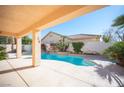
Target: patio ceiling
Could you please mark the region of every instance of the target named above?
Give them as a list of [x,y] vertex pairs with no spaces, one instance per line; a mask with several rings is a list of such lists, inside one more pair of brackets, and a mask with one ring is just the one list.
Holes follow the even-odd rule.
[[25,35],[33,31],[40,31],[38,30],[43,29],[51,27],[61,23],[65,22],[74,18],[85,14],[102,8],[106,6],[102,5],[70,5],[72,6],[66,5],[67,6],[61,5],[53,5],[55,6],[49,5],[41,5],[39,6],[0,6],[0,35],[11,36],[15,36],[20,37]]

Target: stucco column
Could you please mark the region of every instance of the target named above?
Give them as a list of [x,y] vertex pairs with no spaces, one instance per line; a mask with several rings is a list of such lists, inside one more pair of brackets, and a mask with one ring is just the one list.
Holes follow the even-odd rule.
[[22,44],[21,37],[16,37],[16,57],[19,58],[22,56]]
[[37,66],[40,65],[41,55],[41,49],[40,36],[39,32],[34,32],[36,31],[32,32],[32,64],[33,66]]

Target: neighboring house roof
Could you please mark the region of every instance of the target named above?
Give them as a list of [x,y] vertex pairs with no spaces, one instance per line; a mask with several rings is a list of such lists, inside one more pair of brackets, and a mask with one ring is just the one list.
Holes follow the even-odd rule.
[[51,34],[51,33],[54,34],[67,38],[70,40],[76,40],[87,39],[100,38],[102,36],[100,35],[87,34],[78,34],[74,35],[66,36],[53,32],[49,32],[48,34],[41,39],[41,41]]
[[72,39],[68,37],[54,32],[49,32],[48,34],[41,39],[41,41],[51,34],[51,33],[54,34],[58,35],[62,37],[68,38],[70,40]]
[[73,35],[67,36],[73,40],[88,39],[93,39],[98,38],[98,40],[101,36],[102,35],[98,35],[88,34],[76,34],[78,35]]

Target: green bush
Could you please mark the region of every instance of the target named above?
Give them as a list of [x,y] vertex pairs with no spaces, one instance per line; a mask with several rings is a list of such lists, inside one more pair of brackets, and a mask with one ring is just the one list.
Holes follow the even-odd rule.
[[104,34],[102,38],[105,43],[107,43],[111,41],[111,40],[110,36],[106,36]]
[[22,39],[22,44],[31,44],[32,43],[32,39],[27,36],[24,36]]
[[7,58],[7,54],[6,53],[5,48],[0,46],[0,60],[6,59]]
[[83,42],[73,42],[72,44],[74,52],[76,53],[80,53],[81,52],[81,48],[85,45],[84,44]]
[[41,50],[46,51],[46,45],[45,44],[41,44]]
[[112,46],[105,50],[104,55],[105,55],[109,58],[112,59],[116,59],[123,58],[124,60],[124,42],[123,41],[121,42],[117,42],[112,45]]
[[65,43],[65,37],[60,40],[59,41],[56,45],[56,46],[60,52],[66,52],[69,46],[69,43]]

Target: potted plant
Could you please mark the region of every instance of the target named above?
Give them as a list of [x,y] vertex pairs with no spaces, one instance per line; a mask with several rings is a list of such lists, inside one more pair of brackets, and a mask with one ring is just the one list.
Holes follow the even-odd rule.
[[104,54],[111,59],[113,59],[117,60],[117,64],[122,65],[120,66],[124,66],[124,41],[120,41],[122,42],[117,42],[112,45],[112,46],[105,50]]

